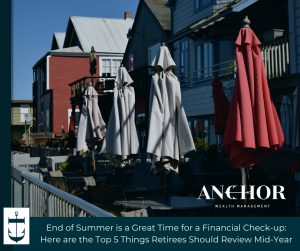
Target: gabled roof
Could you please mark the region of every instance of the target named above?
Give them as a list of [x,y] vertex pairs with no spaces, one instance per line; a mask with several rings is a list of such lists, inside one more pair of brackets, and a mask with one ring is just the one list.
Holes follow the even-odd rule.
[[168,2],[168,0],[144,0],[144,1],[153,14],[160,24],[164,30],[171,30],[171,11],[169,7],[167,6]]
[[33,102],[33,100],[11,100],[11,103],[16,104],[32,104]]
[[52,50],[52,52],[83,52],[80,48],[79,46],[73,46],[75,47],[60,48],[61,49]]
[[53,35],[52,43],[51,48],[51,50],[54,50],[63,48],[63,46],[65,38],[65,32],[55,32]]
[[240,12],[242,11],[251,5],[257,2],[259,0],[234,0],[230,1],[226,4],[222,4],[220,8],[216,9],[213,13],[194,22],[194,23],[190,24],[181,30],[174,34],[172,36],[166,43],[170,43],[180,39],[180,38],[184,37],[193,32],[196,30],[202,29],[206,29],[208,27],[213,25],[218,22],[222,21],[224,19],[229,15],[235,12]]
[[94,46],[95,51],[99,53],[118,53],[123,54],[125,50],[128,39],[127,38],[128,29],[132,27],[133,20],[129,18],[125,20],[123,19],[95,18],[97,17],[87,17],[71,16],[68,25],[63,48],[70,47],[79,46],[83,52],[90,52],[92,46]]

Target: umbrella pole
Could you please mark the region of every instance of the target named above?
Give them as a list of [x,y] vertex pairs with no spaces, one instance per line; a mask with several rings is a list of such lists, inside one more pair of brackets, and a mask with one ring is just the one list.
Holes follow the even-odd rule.
[[[245,167],[241,167],[240,169],[241,171],[242,185],[245,186],[247,185],[247,180],[246,169]],[[244,204],[247,204],[247,194],[245,195]]]
[[242,184],[243,185],[247,185],[247,182],[246,171],[245,167],[241,167],[240,170],[241,170]]
[[96,166],[95,155],[95,151],[96,150],[92,149],[91,154],[92,160],[92,164],[93,174],[97,173],[96,172]]

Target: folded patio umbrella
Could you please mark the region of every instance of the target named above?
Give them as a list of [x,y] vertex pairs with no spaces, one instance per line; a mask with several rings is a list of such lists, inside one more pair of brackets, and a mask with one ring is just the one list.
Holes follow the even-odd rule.
[[180,84],[177,78],[171,70],[175,68],[175,63],[172,58],[168,49],[166,46],[161,46],[159,52],[156,56],[152,64],[156,68],[157,73],[153,75],[151,84],[149,102],[149,127],[147,149],[147,153],[151,154],[154,165],[156,171],[160,171],[164,170],[167,173],[171,171],[178,173],[178,166],[180,157],[195,149],[191,133],[185,112],[181,102],[181,95]]
[[68,134],[68,147],[73,148],[77,147],[76,146],[75,128],[75,120],[73,114],[70,117],[69,127]]
[[122,156],[122,159],[126,159],[132,155],[138,154],[139,146],[138,138],[135,123],[135,92],[133,86],[131,85],[133,82],[125,67],[121,66],[118,71],[116,79],[116,86],[114,90],[113,106],[108,123],[105,139],[105,146],[101,150],[114,155]]
[[300,143],[300,86],[298,86],[295,90],[293,94],[293,99],[294,117],[293,134],[292,149],[294,150],[298,148],[299,148],[300,144],[299,141]]
[[230,158],[230,162],[233,167],[240,168],[238,167],[251,168],[269,153],[282,147],[284,143],[284,136],[279,119],[270,95],[265,69],[260,49],[260,42],[252,30],[248,26],[241,29],[235,42],[235,52],[237,63],[237,78],[230,107],[224,135],[224,148],[228,151]]
[[287,146],[291,146],[293,140],[294,114],[293,104],[290,96],[286,95],[285,94],[282,98],[280,110],[280,118],[282,127],[285,137],[285,143]]
[[74,134],[75,134],[75,124],[74,117],[72,114],[70,117],[69,128],[68,133],[71,134],[69,133]]
[[95,89],[90,85],[85,91],[83,98],[84,100],[82,105],[80,118],[77,136],[77,150],[80,154],[84,153],[89,150],[89,144],[93,145],[103,139],[105,135],[106,130],[105,126],[106,126],[101,114],[98,104],[98,95]]
[[213,96],[215,115],[215,133],[218,134],[223,135],[224,133],[227,118],[230,104],[224,92],[223,86],[220,80],[221,79],[215,78],[212,83],[213,91]]

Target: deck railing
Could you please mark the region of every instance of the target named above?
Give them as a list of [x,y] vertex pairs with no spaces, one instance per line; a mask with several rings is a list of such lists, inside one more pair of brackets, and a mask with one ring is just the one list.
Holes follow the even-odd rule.
[[85,89],[89,86],[92,85],[98,93],[100,95],[102,95],[108,92],[111,92],[115,83],[115,77],[106,76],[100,77],[101,76],[97,76],[93,77],[84,77],[73,82],[68,85],[71,87],[71,100],[72,98],[81,97],[84,93]]
[[202,68],[196,71],[189,74],[181,75],[179,75],[179,79],[181,83],[181,86],[183,89],[197,87],[207,83],[207,81],[211,81],[216,75],[224,80],[229,80],[235,78],[236,70],[236,62],[234,59],[230,59],[232,60],[225,61],[218,64],[212,65],[214,66]]
[[289,62],[290,64],[289,55],[289,44],[287,39],[285,38],[278,38],[262,45],[261,49],[264,60],[264,62],[268,79],[272,79],[279,78],[283,77],[289,74]]
[[[73,195],[63,191],[39,179],[33,175],[29,172],[21,172],[21,182],[16,178],[12,176],[15,188],[18,184],[23,188],[19,189],[15,189],[14,191],[21,191],[22,195],[21,202],[22,200],[23,207],[30,207],[30,215],[33,217],[114,217],[114,215],[83,200]],[[13,196],[21,196],[15,194]]]
[[[268,80],[273,80],[277,78],[281,78],[289,75],[289,66],[290,62],[289,55],[289,44],[287,38],[281,37],[269,42],[265,43],[261,46],[261,50],[265,66],[267,76]],[[208,67],[199,69],[196,71],[183,75],[179,75],[179,79],[181,83],[182,89],[192,88],[207,84],[207,82],[212,80],[216,75],[223,80],[230,80],[236,77],[236,59],[231,59]]]

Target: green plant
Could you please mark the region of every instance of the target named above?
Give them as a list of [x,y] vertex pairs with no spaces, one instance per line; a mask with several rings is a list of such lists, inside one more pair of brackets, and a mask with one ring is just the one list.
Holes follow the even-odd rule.
[[65,171],[71,168],[71,167],[70,163],[66,162],[62,162],[64,163],[59,163],[58,165],[58,169],[61,171]]
[[194,138],[194,142],[196,150],[197,151],[207,151],[209,148],[209,144],[207,139],[206,138],[202,138],[196,137]]

